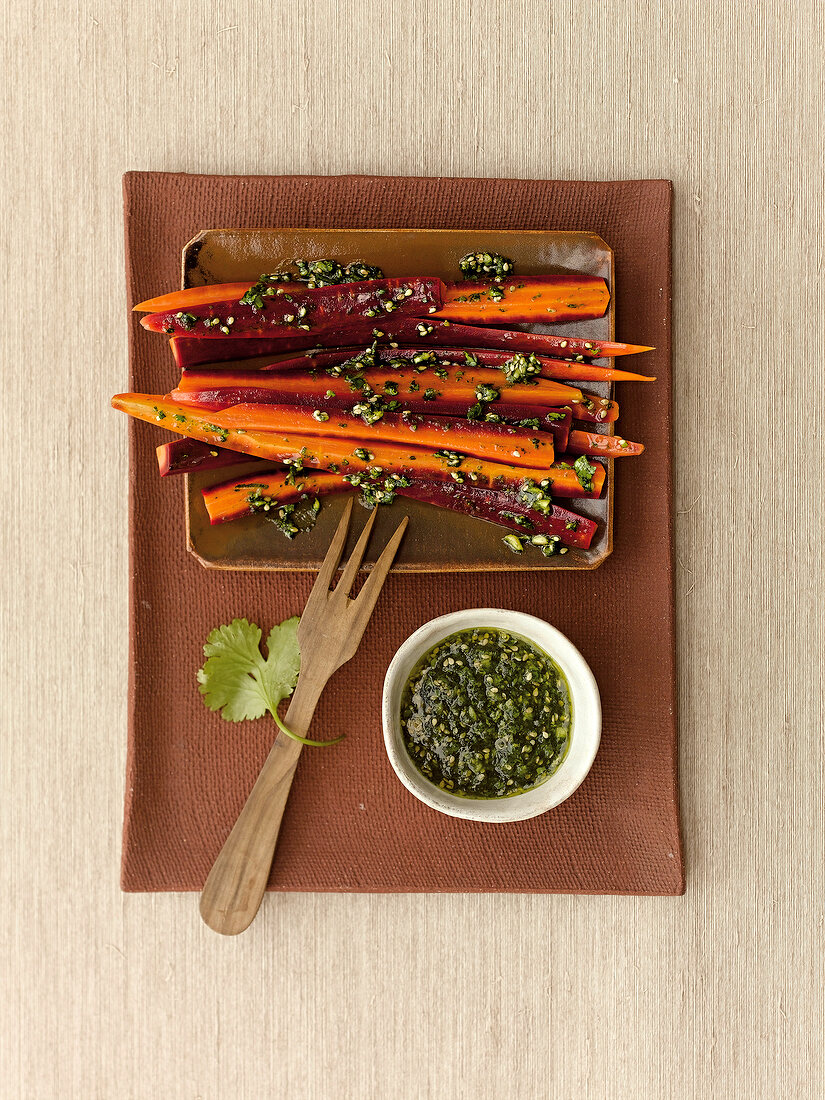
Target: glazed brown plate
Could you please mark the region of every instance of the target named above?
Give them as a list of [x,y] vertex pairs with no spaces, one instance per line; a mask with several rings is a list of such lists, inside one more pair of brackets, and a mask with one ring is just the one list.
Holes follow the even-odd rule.
[[[296,259],[331,257],[343,263],[359,260],[382,267],[387,276],[432,275],[452,282],[459,277],[459,260],[465,253],[482,249],[512,257],[519,275],[577,272],[606,278],[612,299],[604,318],[568,324],[518,326],[528,331],[574,335],[593,340],[614,340],[614,259],[612,249],[597,235],[578,232],[526,231],[401,230],[221,229],[203,231],[183,249],[183,288],[226,282],[256,281],[261,274],[288,266]],[[547,557],[528,547],[519,556],[501,542],[506,530],[496,525],[400,497],[391,505],[380,508],[373,545],[382,546],[405,513],[411,522],[392,570],[406,572],[589,569],[598,567],[612,551],[614,461],[607,461],[606,489],[599,500],[570,501],[572,508],[599,524],[589,551],[571,549],[567,555]],[[338,496],[324,502],[315,527],[290,541],[262,516],[251,516],[215,527],[210,524],[200,490],[233,477],[242,476],[246,467],[238,465],[230,470],[214,470],[187,475],[187,547],[206,567],[239,570],[318,570],[347,498]],[[586,382],[584,389],[600,396],[611,396],[608,383]],[[352,524],[351,542],[356,538],[360,524]],[[612,425],[600,425],[597,431],[612,432]],[[369,570],[373,563],[368,556],[363,566]]]

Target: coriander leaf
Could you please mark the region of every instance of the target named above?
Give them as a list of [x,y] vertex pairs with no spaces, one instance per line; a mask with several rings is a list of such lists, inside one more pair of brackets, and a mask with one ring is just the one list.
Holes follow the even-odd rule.
[[220,710],[225,720],[236,722],[260,718],[270,709],[270,701],[264,681],[263,671],[265,663],[259,648],[262,633],[260,628],[244,619],[235,619],[231,624],[219,626],[211,632],[204,647],[207,660],[198,673],[199,689],[207,706],[214,710]]
[[597,467],[589,462],[586,455],[581,455],[574,463],[573,465],[577,478],[585,492],[592,492],[592,480]]
[[275,707],[284,698],[291,695],[297,681],[300,668],[300,651],[297,635],[299,619],[296,615],[272,628],[267,639],[268,658],[265,667],[265,673],[268,691],[275,700]]
[[257,719],[269,712],[281,730],[293,739],[309,745],[322,745],[336,743],[332,741],[320,742],[301,737],[287,729],[280,718],[277,709],[280,702],[292,694],[300,672],[300,650],[297,638],[299,619],[296,615],[271,629],[267,641],[267,658],[263,657],[260,647],[262,632],[258,626],[242,618],[218,627],[211,632],[204,647],[207,660],[198,672],[199,689],[207,706],[214,711],[220,710],[224,720],[236,722]]

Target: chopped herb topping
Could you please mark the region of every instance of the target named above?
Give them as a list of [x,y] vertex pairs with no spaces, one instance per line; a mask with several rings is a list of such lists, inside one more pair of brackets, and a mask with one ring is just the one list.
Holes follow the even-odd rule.
[[436,457],[443,459],[448,468],[459,468],[467,458],[466,455],[446,449],[434,451]]
[[528,478],[522,483],[519,493],[519,498],[521,502],[527,505],[529,509],[548,516],[552,508],[552,498],[549,492],[549,483],[542,482],[538,486],[533,480]]
[[412,361],[414,365],[423,365],[434,364],[438,361],[435,352],[427,350],[418,352],[413,356]]
[[[499,514],[502,516],[513,520],[517,525],[526,529],[532,529],[534,525],[533,521],[525,515],[505,510]],[[535,538],[544,538],[544,536],[535,536],[531,541],[535,543]]]
[[483,252],[467,253],[458,261],[463,277],[468,280],[481,279],[493,279],[499,281],[504,278],[513,271],[514,265],[512,260],[497,253]]
[[478,402],[488,403],[498,400],[500,396],[500,391],[494,387],[481,382],[476,388],[475,395]]
[[542,366],[540,361],[535,354],[517,352],[501,366],[503,372],[508,383],[518,383],[533,379],[541,374]]
[[591,492],[593,488],[593,477],[596,472],[596,466],[590,463],[586,455],[580,455],[572,465],[578,480],[585,492]]

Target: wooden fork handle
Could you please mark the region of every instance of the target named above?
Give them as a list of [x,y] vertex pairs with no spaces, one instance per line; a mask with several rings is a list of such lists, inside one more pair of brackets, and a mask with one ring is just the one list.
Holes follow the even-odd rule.
[[[200,913],[205,923],[216,932],[226,935],[235,935],[245,930],[255,917],[267,886],[283,814],[302,747],[299,743],[280,732],[251,791],[208,876],[200,898]],[[311,683],[302,688],[300,679],[283,722],[295,733],[306,737],[320,692]]]

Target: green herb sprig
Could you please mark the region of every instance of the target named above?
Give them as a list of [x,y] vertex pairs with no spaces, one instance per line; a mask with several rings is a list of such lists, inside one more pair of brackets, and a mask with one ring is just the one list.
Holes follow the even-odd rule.
[[244,619],[236,619],[211,631],[203,648],[207,659],[197,675],[198,684],[205,703],[212,711],[220,711],[223,720],[235,722],[258,719],[268,712],[285,735],[303,744],[318,747],[334,744],[342,739],[343,735],[329,741],[319,741],[300,736],[287,728],[278,714],[278,704],[293,693],[300,670],[300,649],[297,637],[299,618],[295,616],[273,627],[267,638],[267,657],[263,656],[260,647],[262,632],[258,626]]

